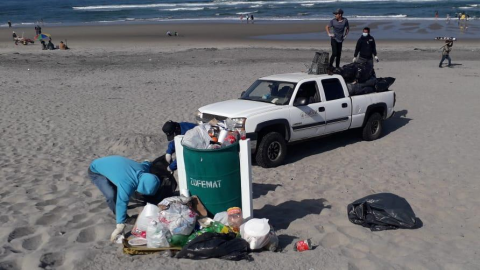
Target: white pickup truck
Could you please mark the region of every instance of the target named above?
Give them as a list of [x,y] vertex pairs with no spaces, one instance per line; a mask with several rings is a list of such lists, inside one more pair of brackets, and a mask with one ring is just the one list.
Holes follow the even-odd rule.
[[288,143],[322,136],[355,128],[361,128],[363,139],[370,141],[380,137],[382,130],[382,121],[393,116],[396,99],[395,93],[390,90],[383,92],[354,96],[350,97],[345,81],[340,75],[311,75],[304,73],[293,73],[276,75],[260,78],[237,99],[215,103],[201,107],[196,114],[196,120],[200,123],[204,123],[214,118],[218,120],[233,119],[237,124],[236,128],[244,128],[251,141],[257,164],[265,168],[274,167],[282,164],[286,156]]

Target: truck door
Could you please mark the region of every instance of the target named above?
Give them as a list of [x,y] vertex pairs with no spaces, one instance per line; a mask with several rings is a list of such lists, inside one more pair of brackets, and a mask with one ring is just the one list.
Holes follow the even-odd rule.
[[351,100],[348,96],[346,97],[345,93],[344,88],[338,78],[330,78],[321,80],[323,90],[325,97],[325,101],[322,103],[325,108],[326,118],[326,125],[325,132],[326,134],[340,131],[345,130],[349,128],[351,123]]
[[[309,81],[301,84],[291,101],[290,116],[290,121],[292,128],[291,141],[313,137],[323,134],[325,130],[325,111],[321,101],[321,99],[316,81]],[[303,98],[307,101],[306,105],[302,105],[295,103],[301,99],[299,98]]]

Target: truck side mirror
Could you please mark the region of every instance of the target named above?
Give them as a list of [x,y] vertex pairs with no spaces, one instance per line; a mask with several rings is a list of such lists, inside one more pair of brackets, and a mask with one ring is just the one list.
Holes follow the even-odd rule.
[[308,105],[308,99],[305,97],[300,97],[296,98],[293,105],[296,106],[303,106]]

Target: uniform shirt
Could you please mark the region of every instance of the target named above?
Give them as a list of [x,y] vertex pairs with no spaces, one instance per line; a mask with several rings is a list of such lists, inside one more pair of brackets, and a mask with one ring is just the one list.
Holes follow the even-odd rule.
[[360,54],[360,57],[366,59],[372,59],[374,55],[375,57],[377,54],[375,41],[373,37],[369,35],[365,37],[362,35],[357,42],[357,44],[355,50],[354,57],[357,57],[358,54]]

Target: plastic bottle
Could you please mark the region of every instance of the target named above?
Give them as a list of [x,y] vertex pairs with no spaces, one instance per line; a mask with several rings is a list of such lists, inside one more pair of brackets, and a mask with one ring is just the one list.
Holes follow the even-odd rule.
[[171,239],[171,234],[168,229],[163,226],[162,223],[159,223],[153,220],[153,222],[152,220],[147,228],[146,238],[147,240],[147,247],[151,248],[168,247],[170,246],[169,241],[170,237]]
[[234,207],[227,209],[228,221],[229,226],[236,232],[239,232],[239,229],[242,224],[243,224],[243,220],[241,208],[237,207]]

